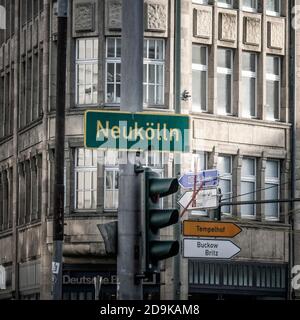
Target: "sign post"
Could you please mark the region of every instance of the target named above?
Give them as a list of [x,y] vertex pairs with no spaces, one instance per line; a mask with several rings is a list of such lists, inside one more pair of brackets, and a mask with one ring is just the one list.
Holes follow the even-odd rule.
[[217,187],[219,183],[218,179],[219,175],[219,174],[218,170],[205,170],[196,174],[192,172],[187,173],[182,176],[179,180],[179,183],[183,189],[192,189],[196,187],[200,186],[201,182],[203,185],[203,189]]
[[218,200],[217,189],[206,189],[208,190],[203,190],[199,191],[194,200],[195,200],[192,206],[188,205],[193,203],[190,203],[194,196],[194,192],[192,191],[188,191],[180,198],[178,202],[182,207],[187,209],[188,210],[199,210],[214,209],[218,207]]
[[183,115],[164,114],[156,113],[143,113],[137,112],[133,113],[129,112],[97,111],[85,111],[85,134],[84,139],[86,148],[95,148],[137,151],[149,150],[150,146],[152,151],[187,152],[189,152],[189,116]]
[[218,237],[225,238],[232,238],[236,236],[242,232],[242,229],[237,225],[233,223],[219,222],[214,222],[192,221],[187,221],[187,220],[183,222],[183,235],[190,237],[210,237],[214,238]]

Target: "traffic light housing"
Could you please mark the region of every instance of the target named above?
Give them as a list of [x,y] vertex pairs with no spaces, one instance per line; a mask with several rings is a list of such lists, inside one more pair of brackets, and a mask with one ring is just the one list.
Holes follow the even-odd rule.
[[150,168],[146,168],[143,174],[143,199],[142,204],[143,208],[142,213],[142,224],[143,246],[143,268],[145,273],[152,273],[159,272],[159,261],[177,255],[179,251],[179,241],[160,241],[160,229],[177,223],[179,219],[179,210],[171,208],[163,209],[160,206],[160,199],[173,194],[178,191],[179,184],[177,178],[161,178],[158,173],[153,172]]

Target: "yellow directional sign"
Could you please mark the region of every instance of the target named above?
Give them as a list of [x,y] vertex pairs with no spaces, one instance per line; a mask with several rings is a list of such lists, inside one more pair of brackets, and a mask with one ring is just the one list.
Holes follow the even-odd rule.
[[216,222],[189,221],[183,221],[183,236],[200,237],[215,237],[228,238],[232,238],[242,232],[242,229],[234,223]]

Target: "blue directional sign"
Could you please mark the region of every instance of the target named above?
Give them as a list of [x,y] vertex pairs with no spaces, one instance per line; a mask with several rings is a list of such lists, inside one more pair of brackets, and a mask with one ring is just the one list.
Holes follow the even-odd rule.
[[196,185],[198,188],[202,182],[203,184],[203,188],[206,188],[217,187],[219,183],[219,179],[218,178],[219,174],[218,170],[207,170],[199,172],[195,175],[195,173],[191,172],[184,174],[179,180],[179,184],[185,189],[193,189],[195,184],[195,178],[196,176]]

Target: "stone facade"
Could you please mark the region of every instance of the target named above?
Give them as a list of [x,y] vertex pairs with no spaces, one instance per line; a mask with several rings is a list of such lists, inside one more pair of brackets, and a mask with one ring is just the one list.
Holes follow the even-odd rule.
[[[257,200],[264,200],[267,196],[266,192],[267,162],[272,159],[280,163],[281,198],[288,198],[290,193],[291,140],[291,126],[289,98],[289,64],[288,29],[290,18],[287,0],[282,5],[282,17],[266,16],[264,2],[260,1],[259,12],[255,13],[243,11],[238,5],[242,1],[235,1],[233,9],[217,7],[217,3],[202,6],[189,0],[181,0],[181,70],[177,70],[181,76],[181,91],[187,90],[193,98],[181,100],[180,112],[190,115],[193,130],[191,136],[192,154],[179,155],[165,154],[166,164],[160,168],[166,177],[194,170],[194,156],[205,154],[206,168],[213,169],[218,167],[218,159],[223,156],[230,156],[232,160],[232,195],[238,197],[242,191],[243,159],[256,159],[256,178]],[[11,115],[0,112],[0,129],[5,128],[0,135],[0,201],[2,207],[0,225],[0,264],[11,271],[12,287],[0,293],[0,298],[11,298],[14,293],[17,298],[30,298],[33,293],[44,299],[50,299],[51,280],[52,228],[54,164],[55,118],[55,91],[57,35],[56,1],[42,0],[44,5],[33,18],[23,21],[20,31],[0,43],[0,71],[1,81],[11,75],[10,82],[14,87],[12,105],[0,102],[0,106],[11,106]],[[104,244],[96,225],[117,219],[117,210],[108,210],[105,206],[107,167],[112,170],[117,166],[117,155],[104,151],[97,152],[97,165],[92,168],[97,173],[96,204],[94,210],[78,210],[76,206],[77,152],[84,147],[84,130],[83,115],[86,108],[118,109],[119,105],[106,103],[108,63],[116,63],[117,57],[107,57],[107,40],[121,37],[122,17],[121,0],[72,0],[70,8],[67,49],[65,175],[66,186],[64,263],[77,268],[83,265],[107,271],[116,261],[105,255]],[[233,207],[231,216],[223,216],[223,220],[238,223],[244,231],[233,241],[242,248],[241,254],[229,265],[240,264],[264,266],[275,264],[283,268],[288,276],[290,259],[291,225],[288,205],[282,204],[277,221],[267,220],[264,205],[257,205],[255,217],[244,219],[240,206]],[[174,55],[175,19],[174,0],[145,0],[145,39],[164,41],[164,59],[158,63],[164,65],[164,106],[145,106],[146,111],[174,112],[174,85],[176,70]],[[91,106],[77,106],[76,100],[80,90],[76,82],[77,64],[76,47],[80,39],[98,39],[98,45],[93,62],[96,66],[93,72],[98,81],[96,92],[98,104]],[[164,261],[160,278],[160,298],[167,299],[179,298],[187,299],[189,294],[195,294],[189,286],[189,263],[187,259],[178,258]],[[227,48],[233,51],[232,82],[232,114],[226,116],[218,114],[218,52],[219,48]],[[246,119],[243,115],[244,102],[242,82],[243,61],[242,56],[244,51],[256,53],[258,58],[257,79],[257,117]],[[276,121],[267,121],[266,60],[269,53],[281,58],[281,88],[280,119]],[[193,99],[198,92],[193,92],[192,44],[207,47],[207,111],[203,112],[193,110]],[[204,217],[189,214],[183,218],[210,220],[214,214],[210,212]],[[170,228],[161,234],[164,239],[173,239],[173,229]],[[183,163],[178,173],[173,161],[177,157],[182,157]],[[21,2],[16,0],[15,17],[19,16]],[[26,274],[31,272],[35,275],[27,282]],[[84,94],[95,88],[84,87]],[[281,294],[287,294],[287,288],[283,287]],[[296,218],[296,230],[300,224]],[[4,101],[8,101],[4,92]]]

